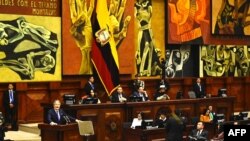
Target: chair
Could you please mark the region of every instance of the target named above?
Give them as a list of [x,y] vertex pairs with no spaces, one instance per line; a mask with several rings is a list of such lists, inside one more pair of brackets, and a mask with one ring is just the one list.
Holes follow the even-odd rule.
[[92,121],[79,121],[78,123],[79,131],[81,136],[85,136],[87,141],[89,140],[89,136],[92,135],[94,135],[94,131]]
[[188,91],[189,98],[191,99],[195,99],[196,97],[195,92],[193,91]]

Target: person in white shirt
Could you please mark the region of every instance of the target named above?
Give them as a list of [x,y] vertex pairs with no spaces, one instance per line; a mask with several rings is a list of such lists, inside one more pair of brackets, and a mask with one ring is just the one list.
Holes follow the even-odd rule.
[[141,111],[139,114],[138,112],[137,118],[134,118],[132,123],[131,128],[135,129],[137,125],[138,126],[141,126],[143,121],[143,114]]

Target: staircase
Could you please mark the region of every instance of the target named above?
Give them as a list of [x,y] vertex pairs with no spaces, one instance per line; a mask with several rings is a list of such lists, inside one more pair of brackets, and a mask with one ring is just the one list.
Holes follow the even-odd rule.
[[38,123],[30,123],[28,124],[20,124],[19,126],[19,130],[17,131],[9,131],[5,132],[5,136],[4,140],[15,141],[41,141],[40,133],[40,129],[38,127]]

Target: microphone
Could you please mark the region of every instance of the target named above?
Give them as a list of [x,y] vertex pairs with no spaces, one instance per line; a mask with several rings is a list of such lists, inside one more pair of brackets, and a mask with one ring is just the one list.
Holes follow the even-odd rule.
[[63,117],[66,122],[66,124],[70,123],[70,122],[69,118],[65,115]]

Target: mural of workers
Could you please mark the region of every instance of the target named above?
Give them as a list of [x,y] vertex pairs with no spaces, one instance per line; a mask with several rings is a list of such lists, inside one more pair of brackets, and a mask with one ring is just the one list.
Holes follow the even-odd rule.
[[181,77],[190,76],[195,76],[197,75],[194,68],[196,66],[193,66],[196,59],[197,61],[198,59],[198,57],[193,53],[195,49],[198,50],[198,47],[195,46],[191,48],[191,46],[189,45],[168,45],[166,51],[165,50],[166,56],[165,72],[167,78]]
[[[78,48],[80,49],[82,57],[81,58],[81,64],[79,72],[79,74],[92,74],[93,72],[90,53],[92,49],[91,50],[92,45],[93,35],[91,19],[95,4],[95,0],[69,0],[70,11],[71,25],[70,32],[74,39]],[[126,7],[126,1],[128,0],[110,0],[109,7],[109,19],[108,19],[111,24],[109,29],[113,37],[114,37],[116,48],[118,48],[121,42],[126,36],[128,28],[129,23],[131,19],[131,17],[132,16],[126,15],[123,21],[124,11]]]
[[161,71],[158,71],[160,67],[160,58],[161,50],[155,47],[155,46],[152,29],[151,26],[151,20],[153,12],[152,11],[152,5],[151,0],[137,0],[134,5],[136,22],[137,22],[138,32],[136,51],[136,56],[135,54],[136,62],[137,74],[140,76],[151,76],[160,75]]
[[[250,19],[249,21],[250,13],[249,9],[250,5],[250,1],[248,0],[222,0],[220,8],[218,14],[216,15],[216,13],[212,13],[212,16],[216,16],[216,20],[215,25],[214,31],[211,32],[215,34],[226,35],[250,35],[250,30],[245,27],[248,27],[250,24]],[[217,0],[213,0],[213,5],[217,5],[218,1]]]
[[176,42],[178,43],[199,44],[203,43],[202,33],[204,34],[205,31],[202,31],[201,24],[204,24],[204,26],[208,25],[208,19],[206,19],[207,11],[207,6],[208,0],[168,0],[169,22],[169,34],[168,38],[170,43]]
[[212,76],[216,77],[225,76],[236,76],[234,77],[241,76],[249,76],[249,55],[248,51],[249,47],[248,46],[240,45],[211,45],[205,46],[205,45],[201,47],[201,64],[200,73],[202,77],[205,76]]
[[35,77],[35,72],[38,71],[45,73],[54,74],[56,65],[56,56],[58,45],[57,35],[44,27],[39,25],[33,24],[29,22],[23,17],[20,17],[16,19],[11,21],[0,21],[0,68],[7,68],[17,73],[21,80],[33,80]]

